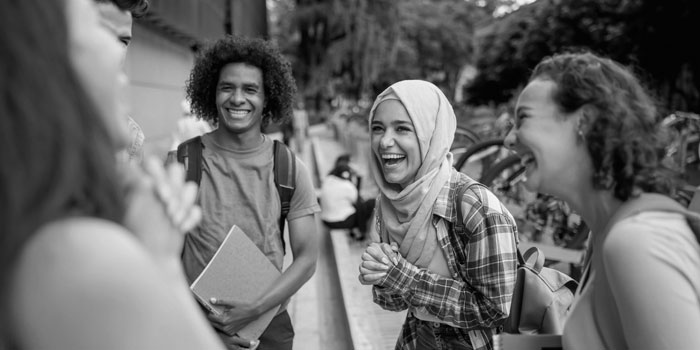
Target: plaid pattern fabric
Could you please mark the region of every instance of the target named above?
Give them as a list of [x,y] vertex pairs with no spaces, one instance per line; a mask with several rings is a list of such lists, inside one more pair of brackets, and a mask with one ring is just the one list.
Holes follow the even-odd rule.
[[[497,197],[482,185],[478,184],[470,187],[461,200],[464,220],[464,232],[456,232],[454,223],[457,219],[454,197],[459,185],[475,181],[453,169],[450,181],[444,186],[433,208],[434,224],[446,223],[447,229],[437,229],[439,243],[446,258],[452,278],[446,278],[413,265],[400,257],[398,266],[392,266],[383,280],[373,287],[374,302],[386,310],[396,311],[419,307],[442,320],[460,328],[465,338],[470,339],[473,349],[492,349],[492,335],[508,316],[515,281],[517,264],[517,230],[514,219]],[[396,349],[404,350],[415,349],[415,334],[412,330],[416,319],[409,313]],[[461,258],[456,260],[456,254],[463,254]],[[467,262],[460,265],[459,261]]]

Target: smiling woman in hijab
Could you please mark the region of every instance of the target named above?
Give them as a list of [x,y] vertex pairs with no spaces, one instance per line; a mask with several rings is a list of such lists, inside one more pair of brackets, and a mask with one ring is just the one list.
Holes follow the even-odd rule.
[[[444,94],[433,83],[417,80],[407,80],[393,84],[378,96],[369,114],[371,149],[370,170],[380,190],[377,205],[377,230],[381,240],[369,245],[363,254],[359,278],[361,283],[373,286],[373,301],[388,311],[408,310],[407,317],[395,349],[492,349],[492,336],[508,316],[514,284],[517,263],[516,242],[517,231],[514,219],[501,202],[485,187],[452,167],[453,156],[449,152],[456,126],[454,111]],[[463,223],[457,223],[457,208],[462,210]],[[459,188],[467,188],[462,198],[455,198]]]

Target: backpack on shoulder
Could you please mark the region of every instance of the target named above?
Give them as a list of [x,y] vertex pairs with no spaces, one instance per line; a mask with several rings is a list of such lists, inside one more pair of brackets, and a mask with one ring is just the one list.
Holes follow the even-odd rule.
[[[296,160],[293,152],[284,144],[278,140],[274,140],[273,147],[274,167],[273,171],[274,175],[274,181],[279,195],[281,206],[281,213],[279,223],[280,232],[283,236],[287,214],[290,209],[290,205],[295,189]],[[177,149],[176,156],[177,161],[184,165],[186,172],[186,180],[195,182],[198,186],[201,180],[202,166],[202,150],[204,146],[201,141],[201,136],[197,136],[186,141],[179,145]]]
[[[578,283],[571,277],[557,270],[543,266],[546,258],[539,248],[531,247],[523,255],[517,248],[518,265],[516,275],[516,280],[511,302],[510,313],[504,324],[503,329],[506,333],[525,334],[558,334],[562,333],[567,310],[573,302],[575,293]],[[461,205],[464,194],[473,185],[482,185],[475,181],[463,184],[455,193],[455,206],[457,214],[457,221],[454,226],[464,229],[463,217]],[[464,254],[456,254],[458,260],[465,260]],[[459,264],[466,264],[466,261],[460,261]]]

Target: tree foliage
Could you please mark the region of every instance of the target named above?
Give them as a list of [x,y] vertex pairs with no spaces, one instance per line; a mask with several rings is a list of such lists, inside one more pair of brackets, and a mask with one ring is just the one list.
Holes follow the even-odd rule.
[[635,67],[666,108],[697,111],[700,107],[700,94],[697,87],[700,82],[700,62],[697,51],[688,47],[691,43],[684,39],[699,31],[700,4],[692,0],[661,1],[657,0],[539,0],[508,15],[481,29],[475,41],[477,55],[476,64],[481,74],[465,89],[471,103],[500,103],[508,101],[526,81],[530,70],[541,58],[560,51],[585,48],[610,57],[623,63]]
[[447,95],[451,96],[462,66],[471,61],[472,51],[471,41],[477,23],[489,17],[498,3],[505,2],[510,4],[512,0],[475,1],[454,0],[279,0],[272,2],[279,11],[272,11],[276,28],[271,34],[292,58],[295,76],[302,92],[307,96],[321,96],[325,98],[341,94],[353,99],[371,98],[391,83],[403,79],[429,79],[444,89]]

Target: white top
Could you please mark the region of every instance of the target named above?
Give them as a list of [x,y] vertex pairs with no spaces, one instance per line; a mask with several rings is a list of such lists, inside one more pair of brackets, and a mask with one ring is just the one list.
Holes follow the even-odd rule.
[[343,221],[356,212],[355,204],[359,195],[357,188],[351,181],[332,175],[328,175],[323,181],[320,193],[321,215],[321,219],[328,222],[336,222]]
[[676,213],[648,211],[626,218],[615,224],[602,245],[601,253],[593,252],[591,273],[572,307],[563,332],[564,349],[700,349],[700,246],[683,215]]

